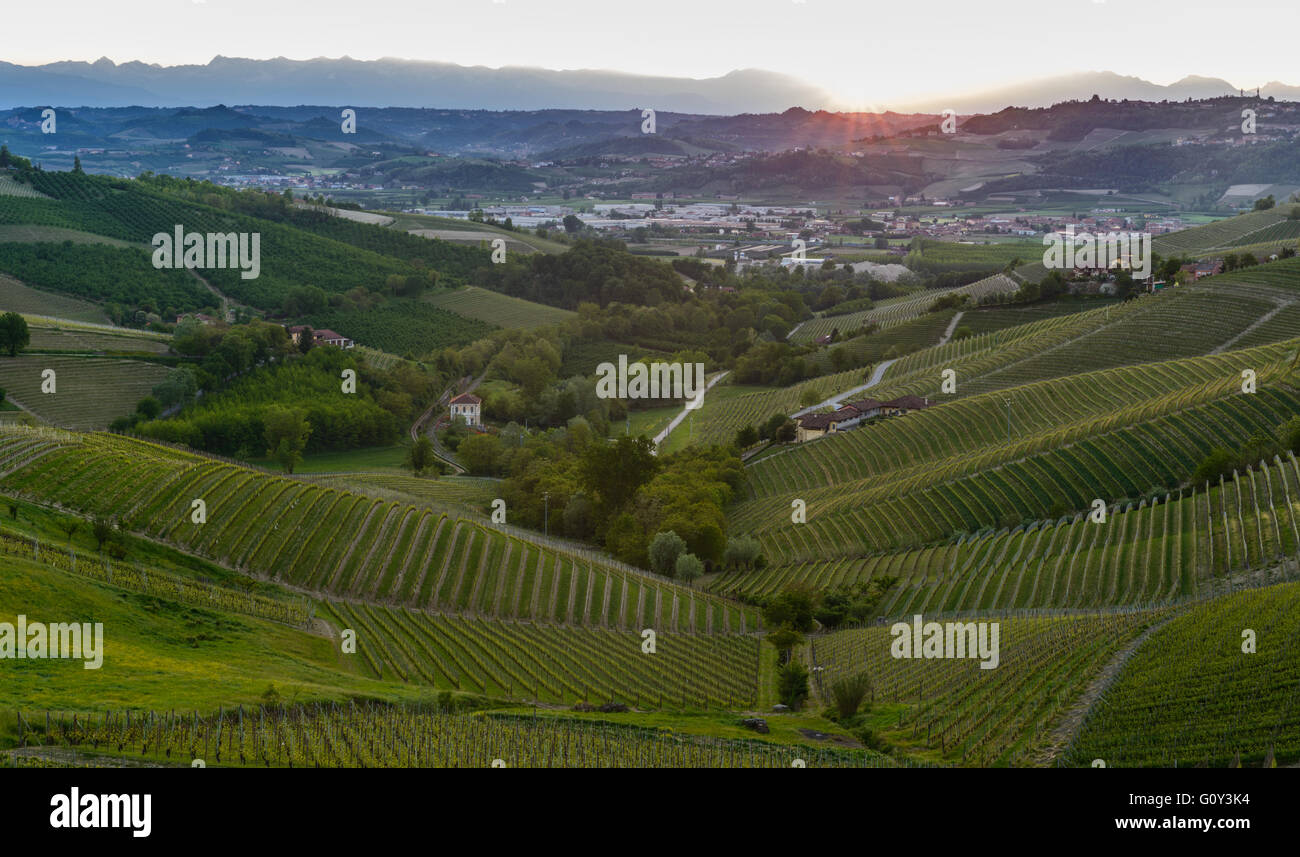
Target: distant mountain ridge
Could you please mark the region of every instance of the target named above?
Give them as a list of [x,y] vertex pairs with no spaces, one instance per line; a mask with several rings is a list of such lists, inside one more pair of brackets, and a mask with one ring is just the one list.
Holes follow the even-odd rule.
[[[1190,75],[1167,85],[1157,84],[1138,77],[1121,75],[1106,70],[1034,79],[1019,84],[986,90],[964,96],[939,96],[908,100],[902,107],[921,112],[936,112],[949,108],[965,113],[992,113],[1009,106],[1028,107],[1045,107],[1065,101],[1087,99],[1095,94],[1104,99],[1160,102],[1166,100],[1206,99],[1238,94],[1241,89],[1228,81],[1218,78]],[[1300,86],[1271,82],[1258,87],[1261,97],[1294,100],[1300,99]],[[1252,86],[1244,91],[1252,94],[1256,87]]]
[[549,108],[616,110],[638,108],[695,113],[778,112],[794,105],[814,108],[834,102],[830,94],[782,74],[754,69],[736,70],[720,77],[701,79],[638,75],[598,70],[561,71],[519,67],[492,68],[386,58],[374,61],[320,58],[302,61],[281,58],[258,60],[217,56],[205,65],[163,66],[134,62],[117,64],[103,57],[93,63],[66,60],[31,68],[0,62],[0,109],[38,104],[99,107],[133,105],[160,107],[201,106],[236,103],[279,104],[363,104],[373,106],[506,110],[531,110]]
[[[94,62],[62,61],[33,67],[0,62],[0,109],[33,105],[86,106],[210,107],[220,104],[360,104],[371,106],[498,110],[574,109],[587,110],[651,109],[696,114],[778,113],[790,108],[845,110],[833,94],[788,75],[757,69],[735,70],[716,78],[695,78],[639,75],[607,70],[558,70],[524,67],[493,68],[390,58],[364,62],[347,57],[294,60],[283,58],[260,60],[217,56],[204,65],[163,66],[135,61],[118,64],[104,57]],[[893,101],[882,91],[875,101],[901,112],[938,112],[949,107],[963,113],[994,112],[1008,106],[1037,107],[1092,97],[1153,101],[1209,98],[1238,93],[1238,87],[1220,78],[1190,75],[1167,86],[1105,70],[1040,78],[959,96],[946,94]],[[1273,81],[1260,86],[1261,96],[1300,100],[1300,86]]]

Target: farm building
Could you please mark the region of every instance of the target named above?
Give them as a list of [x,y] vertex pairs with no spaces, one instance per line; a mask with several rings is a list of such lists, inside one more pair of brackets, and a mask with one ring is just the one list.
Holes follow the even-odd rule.
[[450,416],[453,421],[459,420],[470,426],[477,427],[481,426],[481,399],[471,393],[462,393],[449,401]]
[[[346,349],[353,348],[355,344],[353,340],[347,338],[329,329],[312,330],[313,345],[326,345]],[[299,344],[303,331],[310,329],[303,325],[298,325],[287,328],[287,329],[294,344]]]

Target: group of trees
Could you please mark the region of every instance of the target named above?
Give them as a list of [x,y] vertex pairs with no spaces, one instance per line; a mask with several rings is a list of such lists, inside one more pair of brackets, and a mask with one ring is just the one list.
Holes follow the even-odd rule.
[[[442,379],[412,364],[400,363],[381,371],[370,366],[354,352],[320,346],[302,354],[279,326],[256,322],[224,329],[201,326],[185,330],[176,340],[177,349],[204,359],[197,365],[183,365],[172,370],[138,406],[136,414],[115,422],[111,428],[241,458],[269,457],[291,473],[306,453],[392,445],[401,437],[403,428],[440,388]],[[344,370],[356,372],[356,392],[343,392]],[[162,419],[162,412],[179,407],[177,414]]]
[[1276,455],[1292,452],[1300,453],[1300,417],[1294,417],[1277,427],[1272,435],[1261,432],[1253,435],[1235,452],[1223,447],[1215,447],[1201,461],[1191,477],[1192,487],[1198,488],[1208,483],[1217,482],[1220,477],[1231,477],[1234,471],[1244,471],[1252,469],[1262,460],[1270,460]]

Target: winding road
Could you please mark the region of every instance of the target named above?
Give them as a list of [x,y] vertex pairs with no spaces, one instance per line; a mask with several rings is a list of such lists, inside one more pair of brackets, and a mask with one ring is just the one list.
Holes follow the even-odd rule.
[[882,379],[885,372],[891,364],[897,362],[897,358],[882,361],[876,366],[869,380],[863,385],[847,390],[819,403],[804,408],[790,415],[793,419],[825,407],[838,408],[842,401],[858,393],[876,386]]

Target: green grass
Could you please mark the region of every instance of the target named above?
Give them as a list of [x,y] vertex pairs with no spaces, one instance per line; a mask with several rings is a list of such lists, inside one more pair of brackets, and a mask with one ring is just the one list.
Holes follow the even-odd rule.
[[342,700],[357,693],[391,699],[413,698],[416,694],[405,688],[366,679],[358,672],[359,662],[346,660],[332,640],[274,623],[174,603],[52,569],[39,563],[8,557],[0,567],[0,621],[13,622],[20,611],[32,622],[96,622],[104,625],[105,655],[102,669],[86,670],[81,662],[70,660],[16,660],[6,662],[4,683],[0,686],[0,707],[34,710],[85,711],[128,707],[207,711],[235,704],[256,705],[272,683],[289,700]]

